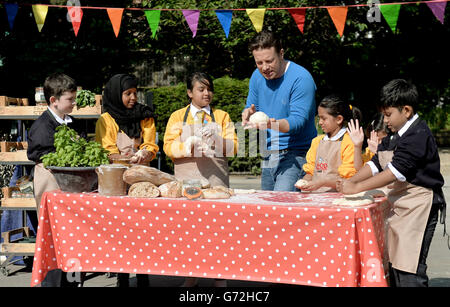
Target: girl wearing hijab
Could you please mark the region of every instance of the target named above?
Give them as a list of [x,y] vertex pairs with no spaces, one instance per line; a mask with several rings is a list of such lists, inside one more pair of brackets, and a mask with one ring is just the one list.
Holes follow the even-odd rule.
[[110,79],[105,86],[103,97],[103,104],[104,112],[98,120],[96,124],[96,141],[100,143],[102,147],[109,151],[109,156],[110,161],[117,159],[129,158],[131,163],[148,164],[156,155],[159,149],[158,145],[155,143],[156,133],[154,114],[151,107],[137,103],[137,81],[134,76],[125,74],[117,74]]

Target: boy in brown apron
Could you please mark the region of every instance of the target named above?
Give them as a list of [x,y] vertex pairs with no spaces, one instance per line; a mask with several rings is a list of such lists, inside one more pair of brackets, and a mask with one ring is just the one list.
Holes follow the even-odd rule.
[[395,79],[384,86],[381,92],[381,100],[385,123],[393,134],[385,138],[379,146],[377,154],[353,177],[347,181],[338,181],[337,188],[341,193],[352,194],[389,185],[388,198],[393,207],[388,223],[389,224],[387,241],[390,267],[390,286],[407,287],[427,287],[428,283],[426,260],[431,242],[438,219],[438,213],[441,209],[441,223],[445,222],[445,211],[446,205],[442,190],[444,181],[440,171],[440,162],[437,146],[434,138],[426,123],[418,117],[414,110],[418,104],[418,94],[415,86],[402,79]]
[[[36,163],[33,172],[33,176],[34,192],[38,214],[42,195],[45,191],[59,190],[59,187],[52,173],[44,167],[40,157],[46,154],[55,151],[54,142],[55,129],[60,125],[65,124],[76,130],[80,135],[84,134],[76,127],[74,119],[68,115],[72,112],[75,102],[77,86],[74,80],[65,74],[57,73],[51,75],[45,80],[44,87],[44,94],[49,108],[33,123],[28,134],[28,146],[27,153],[28,159]],[[77,286],[78,283],[74,283],[68,282],[65,273],[60,270],[53,270],[47,274],[46,279],[42,282],[42,286]]]

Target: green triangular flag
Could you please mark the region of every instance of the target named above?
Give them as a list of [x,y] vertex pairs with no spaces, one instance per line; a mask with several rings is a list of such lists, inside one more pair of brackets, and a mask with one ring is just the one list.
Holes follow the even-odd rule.
[[383,16],[393,32],[395,33],[400,9],[401,5],[397,4],[392,4],[394,5],[381,5],[379,6],[380,10],[381,11]]
[[161,11],[159,10],[145,10],[145,14],[150,27],[152,31],[152,38],[156,38],[155,37],[158,27],[160,21],[160,17]]

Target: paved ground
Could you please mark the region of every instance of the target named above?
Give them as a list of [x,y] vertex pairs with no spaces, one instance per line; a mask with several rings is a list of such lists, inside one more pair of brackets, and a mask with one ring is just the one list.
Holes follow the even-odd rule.
[[[431,287],[450,287],[450,254],[448,238],[443,236],[443,225],[439,224],[436,229],[431,246],[428,258],[428,272]],[[31,270],[23,266],[15,265],[8,266],[10,270],[10,275],[6,277],[0,274],[0,287],[29,287],[31,276]],[[444,191],[447,202],[450,208],[450,149],[440,150],[441,164],[441,171],[445,179]],[[247,176],[232,176],[230,182],[231,188],[237,188],[260,189],[260,181],[259,177]],[[184,279],[179,277],[168,277],[152,275],[150,279],[150,287],[175,287],[181,285]],[[105,274],[91,278],[85,282],[85,287],[115,287],[116,278]],[[239,281],[229,281],[227,286],[236,287],[246,286],[250,287],[267,286],[265,283],[258,283]],[[199,285],[200,287],[205,286],[213,286],[213,280],[207,279],[201,279]],[[450,210],[449,208],[446,221],[447,227],[447,231],[450,232]],[[136,278],[131,274],[131,286],[136,286]]]

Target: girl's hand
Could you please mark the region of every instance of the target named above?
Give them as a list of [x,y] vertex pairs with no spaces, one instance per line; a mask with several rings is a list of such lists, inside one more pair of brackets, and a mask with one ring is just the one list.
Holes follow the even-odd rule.
[[141,149],[131,158],[130,162],[139,164],[144,163],[150,160],[152,155],[150,152],[145,149]]
[[372,130],[370,134],[370,137],[367,142],[368,142],[368,146],[370,151],[375,154],[377,153],[377,149],[379,144],[379,141],[377,133],[373,130]]
[[301,188],[302,191],[313,191],[317,190],[323,186],[325,184],[320,180],[316,180],[318,181],[309,181],[309,183]]
[[359,126],[359,122],[357,118],[355,122],[352,118],[348,124],[347,130],[353,142],[355,147],[360,147],[361,149],[364,139],[364,133],[362,127]]

